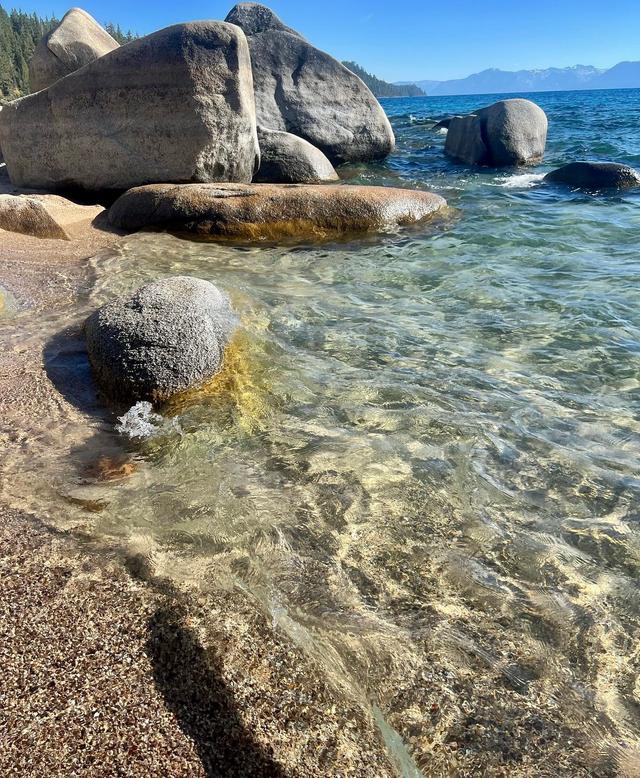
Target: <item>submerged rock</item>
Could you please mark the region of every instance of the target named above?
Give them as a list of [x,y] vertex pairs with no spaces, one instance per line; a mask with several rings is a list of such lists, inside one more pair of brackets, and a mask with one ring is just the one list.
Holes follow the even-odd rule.
[[29,66],[30,89],[33,93],[46,88],[60,79],[119,47],[117,42],[91,15],[79,8],[74,8],[67,12],[58,26],[44,36],[36,47]]
[[110,399],[131,403],[143,401],[162,402],[177,393],[199,385],[217,373],[222,367],[224,351],[238,322],[226,295],[210,282],[192,277],[174,277],[159,280],[141,287],[131,297],[114,300],[91,315],[84,324],[89,357],[97,382]]
[[583,162],[574,162],[561,167],[546,175],[544,179],[545,182],[563,184],[577,188],[596,190],[601,189],[619,189],[636,187],[640,186],[640,173],[629,166],[613,163]]
[[247,35],[250,49],[258,124],[270,129],[289,132],[306,140],[321,150],[334,163],[365,161],[384,157],[394,149],[394,138],[391,126],[380,104],[361,80],[334,58],[314,47],[295,31],[285,26],[271,10],[264,6],[252,3],[240,3],[231,10],[226,20],[241,27]]
[[469,164],[501,167],[534,164],[542,160],[545,151],[548,123],[546,115],[542,109],[531,101],[517,98],[500,101],[465,117],[451,117],[445,148],[447,154]]
[[130,231],[146,228],[155,228],[250,240],[275,240],[288,237],[305,239],[352,232],[376,230],[417,222],[446,206],[444,198],[429,192],[383,187],[328,185],[278,185],[266,184],[240,185],[186,184],[182,185],[154,185],[132,189],[120,197],[109,210],[108,218],[112,225]]
[[75,186],[89,190],[126,189],[137,185],[159,181],[250,181],[259,163],[259,157],[249,52],[245,36],[237,27],[221,22],[197,22],[172,26],[112,51],[42,91],[6,105],[0,113],[0,143],[13,185],[53,190]]
[[259,127],[258,136],[260,147],[261,165],[253,181],[267,183],[318,183],[335,181],[339,178],[332,164],[321,151],[303,139],[289,133],[264,129]]

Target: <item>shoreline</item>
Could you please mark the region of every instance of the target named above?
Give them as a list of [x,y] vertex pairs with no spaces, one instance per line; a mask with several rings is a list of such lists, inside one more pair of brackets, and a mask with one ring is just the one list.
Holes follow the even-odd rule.
[[[113,550],[94,546],[94,540],[52,528],[37,516],[7,504],[3,497],[0,501],[0,560],[3,584],[0,601],[4,672],[0,684],[0,697],[6,701],[0,723],[4,746],[0,759],[0,772],[7,776],[52,776],[79,773],[87,776],[130,775],[211,776],[229,774],[264,776],[395,775],[374,724],[361,706],[335,692],[321,670],[283,635],[274,630],[263,613],[240,592],[189,592],[149,575],[144,562]],[[52,241],[1,232],[0,283],[20,305],[22,316],[28,309],[42,313],[71,304],[89,280],[87,260],[102,249],[117,247],[119,236],[90,227],[75,241]],[[25,444],[21,423],[48,408],[56,412],[68,403],[43,371],[42,342],[5,351],[0,360],[0,434],[6,458],[13,447]]]

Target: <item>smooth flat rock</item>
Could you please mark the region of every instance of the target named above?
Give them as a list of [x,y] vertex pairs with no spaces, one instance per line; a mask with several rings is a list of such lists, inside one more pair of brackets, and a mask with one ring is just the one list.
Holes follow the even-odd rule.
[[[541,161],[545,151],[548,123],[546,115],[542,109],[531,101],[519,98],[500,101],[490,106],[480,109],[466,117],[453,117],[450,122],[445,149],[447,154],[468,164],[501,167],[535,164]],[[481,155],[481,142],[485,148],[484,156]]]
[[258,137],[260,146],[261,160],[260,168],[254,177],[254,182],[271,183],[320,183],[337,181],[339,177],[330,161],[321,151],[305,140],[289,133],[270,130],[258,127]]
[[430,192],[383,187],[332,185],[275,185],[267,184],[235,185],[194,184],[190,185],[155,185],[132,189],[120,197],[109,210],[108,219],[113,226],[129,231],[151,228],[249,240],[277,240],[283,238],[320,238],[337,234],[378,230],[417,222],[447,206],[443,198]]
[[305,139],[324,153],[333,164],[379,159],[389,154],[395,146],[393,131],[384,111],[374,96],[361,80],[335,59],[312,45],[296,32],[285,26],[271,10],[259,4],[241,2],[228,14],[227,21],[238,25],[246,32],[250,47],[258,124],[270,129],[288,132]]
[[43,37],[36,47],[29,66],[30,89],[33,93],[46,88],[60,79],[119,47],[117,42],[90,14],[79,8],[73,8],[67,12],[58,26]]
[[160,181],[251,181],[259,161],[249,49],[241,29],[222,22],[196,22],[172,26],[108,53],[42,91],[5,105],[0,115],[0,143],[13,185],[51,190],[75,187],[90,190],[124,190],[133,186]]
[[636,187],[640,186],[640,173],[629,166],[613,163],[583,162],[574,162],[561,167],[546,175],[544,179],[545,182],[562,184],[581,189],[597,190],[602,189],[620,189]]
[[225,348],[237,325],[237,318],[226,295],[210,282],[196,278],[181,276],[156,281],[139,288],[131,297],[115,299],[92,314],[84,324],[89,357],[95,377],[99,385],[110,399],[134,404],[140,401],[160,402],[179,392],[198,386],[218,372],[222,366]]

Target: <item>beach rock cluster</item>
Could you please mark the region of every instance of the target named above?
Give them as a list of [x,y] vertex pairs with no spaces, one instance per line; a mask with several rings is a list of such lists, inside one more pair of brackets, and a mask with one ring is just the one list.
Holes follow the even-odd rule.
[[221,369],[225,349],[238,323],[227,296],[211,283],[201,279],[180,276],[159,280],[143,286],[129,297],[115,299],[92,314],[84,324],[89,358],[96,378],[109,399],[128,403],[143,401],[160,402],[177,393],[201,384]]
[[[225,21],[202,21],[175,25],[120,47],[94,19],[78,8],[68,12],[60,24],[39,43],[31,63],[31,83],[35,93],[7,105],[0,115],[0,143],[13,185],[51,190],[77,188],[92,191],[121,190],[150,183],[218,182],[249,183],[260,168],[259,180],[274,183],[315,183],[337,179],[332,164],[379,159],[394,149],[393,132],[384,111],[364,83],[331,56],[319,50],[281,22],[269,8],[249,2],[235,7]],[[266,162],[260,167],[259,124]]]
[[496,103],[466,116],[452,117],[448,120],[448,131],[445,146],[445,153],[467,164],[500,167],[535,164],[541,161],[545,150],[548,124],[546,115],[542,109],[533,102],[523,99],[508,99]]

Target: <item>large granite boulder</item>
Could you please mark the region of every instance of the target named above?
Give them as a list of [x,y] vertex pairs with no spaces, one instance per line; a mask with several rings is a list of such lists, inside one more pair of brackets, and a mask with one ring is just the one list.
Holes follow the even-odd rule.
[[598,190],[603,189],[619,189],[636,187],[640,186],[640,173],[629,166],[613,163],[581,162],[573,162],[553,171],[545,176],[544,182],[563,184],[578,189]]
[[247,33],[251,55],[258,123],[266,128],[288,132],[305,139],[324,153],[333,164],[377,159],[388,155],[394,148],[394,136],[387,117],[375,97],[360,79],[334,58],[311,45],[300,35],[284,25],[271,10],[259,4],[241,3],[233,8],[226,20],[241,27]]
[[110,399],[130,403],[141,401],[160,402],[179,392],[198,386],[218,372],[222,366],[225,348],[238,323],[227,296],[210,282],[192,277],[174,277],[159,280],[141,287],[130,297],[112,301],[91,315],[84,324],[89,358],[98,384]]
[[270,130],[258,127],[258,135],[261,157],[260,167],[253,181],[267,183],[319,183],[335,181],[339,178],[332,164],[321,151],[303,139],[289,133]]
[[385,229],[419,222],[447,205],[442,197],[428,192],[384,187],[329,185],[274,185],[270,184],[236,185],[193,184],[189,185],[154,185],[132,189],[120,197],[109,210],[108,219],[113,226],[130,232],[146,228],[195,233],[247,240],[277,240],[285,238],[307,239],[331,237],[338,234]]
[[197,22],[172,26],[112,51],[42,91],[6,105],[0,114],[0,142],[12,182],[17,186],[54,190],[75,187],[91,190],[121,190],[150,182],[217,181],[251,181],[259,161],[250,59],[245,36],[239,28],[222,22]]
[[540,162],[544,155],[548,124],[546,115],[542,109],[531,101],[517,98],[500,101],[465,117],[453,117],[450,122],[444,151],[451,156],[469,164],[500,167],[533,164]]
[[120,45],[91,15],[79,8],[74,8],[67,12],[58,26],[43,37],[36,47],[29,66],[30,89],[33,93],[46,88],[60,79],[115,49]]

